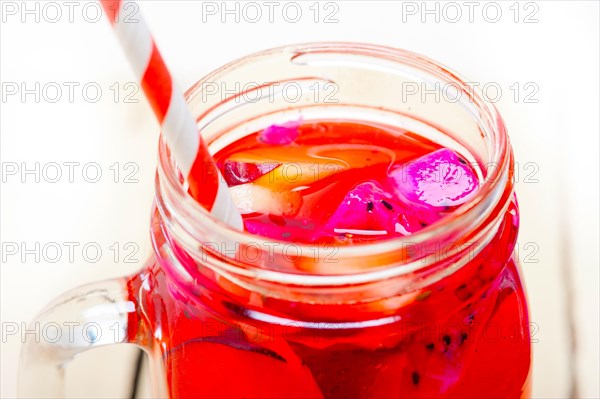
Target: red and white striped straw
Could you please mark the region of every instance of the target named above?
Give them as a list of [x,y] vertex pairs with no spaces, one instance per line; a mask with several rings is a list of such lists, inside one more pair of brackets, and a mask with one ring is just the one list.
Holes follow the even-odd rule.
[[[169,148],[181,171],[188,178],[189,190],[192,196],[216,218],[238,229],[243,229],[242,217],[233,202],[227,186],[198,131],[195,121],[182,93],[175,83],[160,54],[153,38],[134,1],[124,0],[99,0],[112,26],[136,76],[141,83],[144,92],[161,126],[163,135]],[[137,10],[134,16],[130,10]]]

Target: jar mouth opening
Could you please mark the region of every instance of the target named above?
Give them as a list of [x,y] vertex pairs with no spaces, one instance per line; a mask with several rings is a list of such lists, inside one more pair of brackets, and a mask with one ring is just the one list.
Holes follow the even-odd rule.
[[[481,237],[490,226],[496,224],[508,204],[512,188],[509,173],[512,156],[504,123],[497,110],[477,89],[469,86],[465,78],[445,66],[421,55],[404,50],[376,45],[342,42],[300,44],[275,48],[252,54],[223,66],[201,79],[184,94],[188,99],[196,94],[199,87],[205,82],[216,81],[219,75],[226,73],[242,63],[252,62],[255,58],[284,52],[296,57],[311,53],[332,51],[346,53],[358,51],[397,62],[403,61],[451,82],[468,96],[473,117],[480,119],[480,131],[488,148],[488,159],[478,160],[488,166],[485,178],[472,198],[439,221],[408,236],[386,239],[374,242],[338,246],[335,256],[341,262],[352,258],[373,256],[411,246],[455,240],[465,236],[465,232],[481,231],[477,244],[484,245],[486,240]],[[159,158],[157,178],[157,207],[176,240],[202,242],[203,236],[197,232],[210,231],[229,242],[273,248],[275,252],[291,243],[259,236],[236,230],[216,219],[189,195],[185,188],[184,179],[170,155],[169,149],[161,135],[159,146]],[[409,258],[404,262],[394,262],[377,268],[360,270],[352,269],[348,273],[336,274],[301,274],[300,270],[284,271],[257,267],[251,264],[241,265],[215,260],[215,264],[233,274],[281,283],[307,285],[340,285],[373,281],[413,273],[440,261],[438,257],[428,260],[424,258]],[[316,244],[292,243],[303,254],[312,254]],[[194,251],[193,245],[187,247],[183,245],[184,249]],[[470,239],[478,236],[472,233]],[[203,114],[197,120],[202,120]]]

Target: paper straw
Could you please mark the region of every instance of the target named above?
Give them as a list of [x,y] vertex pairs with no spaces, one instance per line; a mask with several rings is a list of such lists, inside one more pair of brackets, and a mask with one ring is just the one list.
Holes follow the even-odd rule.
[[175,83],[161,56],[150,32],[139,11],[139,7],[134,1],[124,0],[99,0],[109,20],[136,76],[161,126],[163,136],[180,170],[188,179],[190,194],[216,218],[238,229],[243,229],[242,217],[233,202],[227,186],[198,131],[195,120],[182,93]]

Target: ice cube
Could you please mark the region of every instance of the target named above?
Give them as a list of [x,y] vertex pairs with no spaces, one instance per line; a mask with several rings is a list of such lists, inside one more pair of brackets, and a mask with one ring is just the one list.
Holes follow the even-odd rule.
[[398,195],[414,203],[437,207],[455,206],[464,203],[474,195],[479,183],[476,175],[463,159],[454,152],[448,149],[441,149],[417,159],[412,162],[400,166],[392,171],[390,175],[395,184]]

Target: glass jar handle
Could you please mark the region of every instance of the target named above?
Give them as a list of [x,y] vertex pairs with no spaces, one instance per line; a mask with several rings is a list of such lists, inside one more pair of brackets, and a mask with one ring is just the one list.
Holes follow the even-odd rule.
[[138,306],[128,296],[126,280],[122,278],[80,286],[61,295],[48,305],[36,318],[28,330],[43,331],[43,334],[28,334],[22,348],[18,373],[19,377],[18,390],[19,396],[24,398],[37,397],[60,398],[65,396],[65,384],[64,373],[66,364],[76,355],[87,350],[102,346],[120,343],[133,343],[144,349],[138,336],[130,336],[129,321],[132,316],[137,320]]

